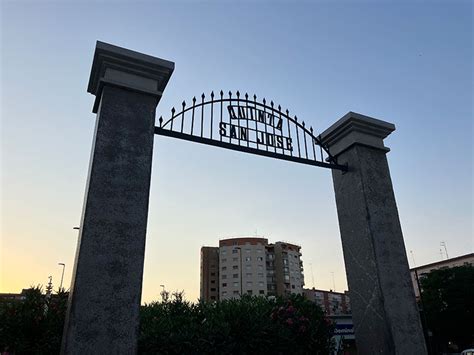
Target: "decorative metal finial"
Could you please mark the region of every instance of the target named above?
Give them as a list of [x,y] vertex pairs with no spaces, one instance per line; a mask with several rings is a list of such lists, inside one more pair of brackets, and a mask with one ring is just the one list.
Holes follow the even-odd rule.
[[272,100],[271,103],[270,102],[272,109],[274,105],[274,102]]
[[229,97],[232,97],[232,93],[233,92],[229,91]]
[[305,126],[305,122],[303,120],[302,125],[304,128]]
[[298,119],[296,115],[295,114],[294,118],[297,123]]
[[176,111],[174,107],[172,107],[171,112],[173,116],[175,112]]
[[289,111],[290,110],[286,109],[286,114],[289,115]]
[[193,106],[196,101],[196,97],[194,96],[192,100],[193,102]]
[[162,127],[163,120],[162,116],[160,116],[159,121],[160,127]]
[[312,126],[310,126],[310,130],[311,134],[313,134],[313,130]]
[[204,100],[205,96],[205,95],[203,92],[201,96],[202,100]]
[[220,92],[221,99],[222,98],[224,94],[222,90]]
[[183,108],[187,105],[186,104],[184,100],[183,100],[182,104]]
[[266,99],[264,97],[262,101],[265,106],[266,103]]
[[211,99],[215,98],[214,97],[214,93],[215,92],[211,91]]
[[278,105],[278,110],[281,111],[281,105]]
[[245,93],[245,99],[248,100],[248,93]]
[[240,96],[240,92],[238,91],[236,93],[238,99]]
[[256,101],[257,97],[255,94],[253,95],[254,101]]

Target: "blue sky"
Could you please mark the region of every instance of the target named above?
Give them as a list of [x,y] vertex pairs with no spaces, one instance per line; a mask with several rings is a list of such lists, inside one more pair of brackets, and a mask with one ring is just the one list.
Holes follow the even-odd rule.
[[[401,2],[349,1],[161,2],[39,2],[5,1],[1,2],[1,203],[0,292],[15,292],[32,284],[45,283],[50,274],[57,286],[61,275],[57,262],[66,262],[65,285],[69,284],[77,238],[74,228],[80,219],[95,118],[91,111],[94,97],[86,92],[96,39],[176,62],[175,71],[157,109],[158,114],[168,115],[170,108],[203,92],[237,90],[273,100],[321,132],[350,110],[394,123],[398,128],[385,142],[392,149],[388,157],[407,250],[413,250],[417,265],[440,260],[440,241],[446,241],[450,257],[473,251],[473,97],[472,4],[467,1],[427,1]],[[161,283],[171,290],[184,289],[189,298],[195,299],[199,291],[199,250],[202,245],[217,245],[219,238],[259,234],[273,241],[284,240],[301,244],[307,285],[312,287],[311,262],[316,288],[332,289],[332,271],[339,291],[347,288],[330,171],[156,136],[155,143],[143,297],[144,302],[158,297]]]

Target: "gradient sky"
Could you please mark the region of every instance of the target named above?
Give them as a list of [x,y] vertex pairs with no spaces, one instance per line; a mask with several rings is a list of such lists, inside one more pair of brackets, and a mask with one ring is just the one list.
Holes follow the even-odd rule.
[[[72,227],[79,225],[95,120],[91,111],[94,97],[86,92],[96,39],[176,62],[176,68],[157,110],[158,115],[203,92],[237,90],[271,99],[316,128],[318,134],[350,110],[395,123],[398,129],[385,141],[392,151],[388,155],[407,251],[412,249],[417,265],[441,260],[440,241],[446,241],[450,258],[473,251],[473,9],[470,1],[373,1],[187,2],[37,1],[1,1],[1,203],[0,292],[18,292],[31,285],[45,284],[50,274],[57,288],[62,271],[57,262],[66,262],[65,287],[69,287],[78,234]],[[323,289],[333,288],[332,271],[338,292],[347,288],[330,170],[312,167],[156,136],[155,143],[144,277],[143,302],[158,298],[161,283],[169,290],[184,290],[190,300],[199,297],[199,250],[202,245],[218,245],[219,238],[257,234],[273,241],[284,240],[302,245],[306,284]],[[415,264],[409,253],[410,266]]]

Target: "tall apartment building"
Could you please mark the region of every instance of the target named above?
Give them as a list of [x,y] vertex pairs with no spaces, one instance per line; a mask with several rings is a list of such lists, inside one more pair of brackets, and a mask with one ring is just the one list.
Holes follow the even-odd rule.
[[219,281],[219,248],[215,247],[201,247],[201,257],[200,278],[201,282],[200,287],[200,299],[210,301],[218,299],[219,295],[218,287]]
[[[201,247],[201,299],[205,301],[219,300],[238,298],[243,294],[269,296],[296,294],[301,294],[304,282],[301,254],[299,246],[283,242],[269,244],[267,238],[248,237],[232,238],[220,240],[218,248],[208,247]],[[215,251],[218,255],[217,270],[213,275],[210,266],[215,264],[216,259]],[[209,253],[210,248],[215,252]],[[218,279],[216,284],[215,280],[216,275]],[[219,293],[217,298],[214,292]]]

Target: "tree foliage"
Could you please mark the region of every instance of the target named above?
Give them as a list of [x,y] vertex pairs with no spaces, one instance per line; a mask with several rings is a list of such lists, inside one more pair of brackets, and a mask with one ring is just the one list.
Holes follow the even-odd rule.
[[25,290],[23,300],[4,300],[0,301],[0,350],[8,350],[17,354],[50,354],[59,353],[60,346],[68,295],[63,289],[50,297],[46,297],[42,292],[41,286],[38,286]]
[[474,268],[471,264],[466,266],[456,267],[431,271],[420,279],[423,292],[422,294],[424,310],[427,322],[428,329],[432,331],[437,343],[437,348],[441,351],[446,351],[449,343],[457,345],[460,350],[470,347],[474,344]]

